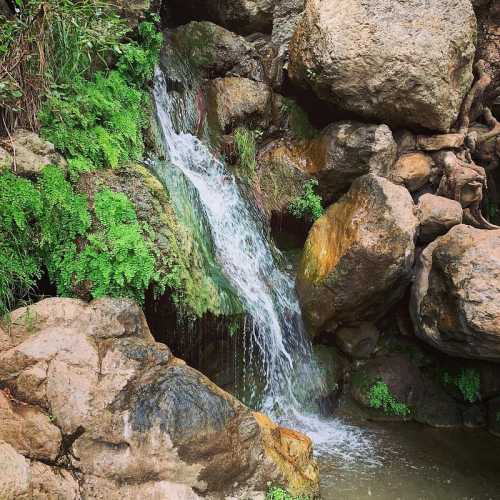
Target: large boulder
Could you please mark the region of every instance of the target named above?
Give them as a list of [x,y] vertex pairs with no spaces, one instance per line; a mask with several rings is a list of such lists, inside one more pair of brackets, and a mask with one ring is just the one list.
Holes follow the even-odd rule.
[[174,16],[182,21],[194,19],[199,20],[209,20],[235,32],[243,34],[248,34],[256,32],[270,33],[272,28],[272,23],[274,4],[274,0],[171,0],[167,5],[173,9]]
[[[0,354],[0,381],[17,400],[50,409],[51,420],[61,431],[65,438],[59,463],[78,474],[82,498],[98,499],[173,498],[199,498],[199,494],[213,498],[254,498],[265,493],[268,482],[284,484],[296,494],[317,494],[318,472],[312,457],[311,441],[299,433],[278,427],[263,415],[254,413],[234,398],[217,387],[201,374],[173,356],[167,346],[154,342],[139,306],[128,300],[99,299],[89,304],[80,300],[55,298],[44,300],[29,307],[20,309],[12,313],[10,330],[12,346]],[[60,441],[46,431],[43,436],[53,444]],[[22,463],[19,459],[18,475],[24,482]]]
[[431,176],[433,164],[432,158],[424,153],[416,152],[412,153],[407,153],[400,156],[394,166],[390,175],[390,179],[395,183],[405,185],[409,191],[413,192],[423,187],[429,180]]
[[376,1],[356,0],[308,0],[304,15],[299,23],[290,45],[290,76],[299,85],[311,87],[320,98],[330,101],[345,110],[391,125],[417,126],[435,130],[448,131],[457,118],[461,103],[473,80],[472,67],[475,52],[476,20],[470,0],[380,0]]
[[384,314],[402,295],[409,282],[414,258],[417,221],[411,196],[405,188],[373,174],[369,174],[355,180],[348,193],[332,206],[314,223],[306,242],[297,279],[297,288],[303,312],[307,321],[313,330],[335,330],[341,323],[358,323],[364,320],[374,320]]
[[411,312],[416,335],[432,346],[449,355],[495,361],[500,362],[500,230],[482,230],[463,225],[456,225],[445,235],[437,239],[424,250],[419,259],[416,279],[412,288]]

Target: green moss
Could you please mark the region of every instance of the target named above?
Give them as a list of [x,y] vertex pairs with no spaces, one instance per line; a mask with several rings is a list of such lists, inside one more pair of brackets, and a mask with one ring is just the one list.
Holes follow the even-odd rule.
[[214,40],[214,35],[215,29],[213,25],[207,22],[196,22],[194,21],[180,28],[175,35],[174,42],[178,51],[189,60],[191,66],[198,69],[202,69],[207,67],[214,63],[216,51]]
[[473,403],[480,399],[480,387],[481,383],[480,374],[477,370],[469,368],[467,369],[462,369],[457,376],[453,376],[446,372],[442,373],[442,380],[445,385],[454,385],[459,389],[465,401]]
[[370,407],[377,409],[382,409],[387,415],[407,416],[411,413],[409,407],[396,399],[385,382],[379,380],[372,385],[368,393],[368,399]]
[[314,221],[323,215],[324,211],[322,204],[322,198],[314,192],[318,184],[317,180],[313,180],[307,181],[304,186],[302,195],[291,202],[289,206],[289,212],[297,218],[301,219],[302,218]]
[[294,101],[288,98],[283,98],[283,108],[288,115],[288,121],[291,132],[296,137],[300,139],[313,139],[319,135],[319,130],[312,125],[306,112]]

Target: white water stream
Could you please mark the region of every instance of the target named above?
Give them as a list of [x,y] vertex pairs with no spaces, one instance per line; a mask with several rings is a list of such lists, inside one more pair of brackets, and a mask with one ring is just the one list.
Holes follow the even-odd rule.
[[[361,430],[332,419],[326,420],[316,415],[311,403],[323,391],[323,380],[315,361],[311,345],[305,333],[292,277],[279,269],[274,258],[277,251],[266,238],[256,214],[242,195],[233,176],[207,146],[189,131],[198,129],[197,88],[186,64],[181,61],[169,62],[166,70],[157,69],[155,77],[154,96],[163,145],[169,163],[155,168],[174,168],[181,172],[194,188],[197,194],[201,212],[211,233],[216,261],[236,292],[251,320],[250,336],[253,350],[260,359],[263,394],[261,409],[282,423],[304,431],[314,440],[316,451],[340,456],[344,462],[363,458],[370,461],[370,441]],[[255,379],[249,384],[255,386]]]

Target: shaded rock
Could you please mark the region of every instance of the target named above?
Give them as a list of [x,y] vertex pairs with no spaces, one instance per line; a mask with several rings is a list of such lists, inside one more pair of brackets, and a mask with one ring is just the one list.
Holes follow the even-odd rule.
[[405,185],[409,191],[415,191],[421,188],[428,182],[431,175],[431,171],[433,164],[432,158],[425,154],[421,153],[410,153],[400,156],[394,166],[390,175],[390,179],[395,183]]
[[416,138],[416,142],[417,148],[426,151],[439,151],[445,149],[452,149],[459,148],[463,145],[464,141],[464,135],[456,133],[451,133],[449,134],[441,134],[429,136],[423,135],[418,135]]
[[478,405],[471,405],[473,406],[468,406],[463,409],[462,412],[464,426],[470,428],[482,428],[486,426],[487,422],[486,414],[485,410],[482,406]]
[[10,445],[0,441],[0,470],[3,472],[0,480],[0,498],[3,500],[15,500],[22,499],[28,492],[30,480],[30,473],[29,462]]
[[247,41],[242,37],[222,27],[207,21],[198,22],[193,21],[176,29],[172,36],[172,42],[179,52],[189,59],[194,66],[211,78],[224,76],[228,73],[239,76],[246,77],[259,81],[264,80],[264,70],[257,53],[252,44]]
[[201,20],[209,20],[235,32],[245,34],[256,32],[270,33],[272,25],[272,19],[274,4],[274,0],[173,0],[168,3],[174,10],[175,16],[183,21],[192,19]]
[[9,444],[15,448],[18,452],[27,457],[42,460],[54,461],[58,454],[62,442],[62,438],[60,430],[50,422],[49,416],[43,413],[37,408],[29,405],[17,403],[9,400],[4,393],[0,391],[0,440]]
[[406,189],[376,175],[370,174],[355,180],[347,194],[331,207],[314,223],[306,242],[297,279],[297,290],[305,318],[313,330],[335,330],[341,323],[357,323],[364,320],[374,320],[384,314],[402,295],[409,282],[415,247],[414,243],[417,220],[414,214],[414,206],[410,195]]
[[23,129],[19,129],[14,132],[11,140],[4,142],[5,146],[14,159],[12,168],[16,174],[24,176],[33,177],[38,176],[46,165],[52,164],[65,168],[67,163],[62,156],[55,151],[54,145],[32,132]]
[[419,239],[424,242],[429,242],[433,240],[437,237],[444,234],[452,227],[462,223],[463,210],[461,204],[457,201],[427,193],[420,197],[417,207],[417,214],[420,225]]
[[454,226],[446,235],[437,239],[424,250],[419,258],[416,279],[412,288],[411,313],[416,335],[435,348],[449,355],[495,361],[500,361],[500,314],[498,307],[500,300],[500,230],[482,230],[463,225]]
[[270,88],[264,83],[256,82],[246,78],[228,77],[224,78],[218,78],[210,82],[208,93],[208,115],[213,124],[224,132],[228,132],[233,128],[239,125],[243,125],[251,127],[264,127],[269,121],[269,112],[272,95]]
[[355,358],[367,358],[372,354],[377,344],[380,334],[378,329],[373,323],[363,322],[357,325],[341,326],[335,333],[335,340],[338,347],[345,353]]
[[414,414],[414,419],[418,422],[429,425],[433,427],[445,428],[450,427],[457,427],[462,425],[462,416],[459,408],[455,400],[443,390],[443,388],[433,381],[425,378],[423,380],[424,383],[422,395],[416,406]]
[[409,415],[397,415],[389,410],[374,409],[370,397],[370,391],[376,382],[382,382],[386,384],[390,393],[397,402],[405,404],[410,409],[415,409],[422,399],[424,392],[424,382],[420,372],[404,355],[392,355],[374,358],[368,361],[353,374],[351,388],[351,395],[357,403],[366,408],[373,410],[373,415],[380,419],[389,420],[407,418]]
[[490,433],[496,436],[500,437],[500,397],[496,397],[488,401],[488,429]]
[[448,131],[457,117],[463,99],[473,79],[472,69],[476,36],[476,19],[469,0],[419,0],[408,2],[385,0],[374,2],[359,0],[309,0],[290,44],[290,77],[298,84],[312,88],[318,96],[333,103],[346,110],[392,125],[421,126],[434,130]]
[[281,56],[288,53],[288,45],[293,35],[305,6],[305,0],[277,0],[274,7],[272,33],[272,43],[279,47],[278,52]]
[[[18,399],[22,390],[24,399],[30,401],[29,379],[39,384],[32,388],[36,398],[42,400],[65,435],[71,435],[74,441],[67,457],[80,475],[79,484],[85,498],[113,498],[132,499],[145,496],[163,498],[175,492],[182,498],[197,498],[198,491],[207,496],[245,498],[265,493],[269,482],[286,485],[296,494],[317,494],[319,473],[312,457],[311,440],[297,433],[277,427],[264,417],[253,413],[234,398],[217,387],[201,374],[173,356],[165,345],[155,343],[139,307],[129,300],[109,299],[95,300],[89,304],[79,300],[54,298],[29,306],[31,322],[25,322],[27,307],[13,312],[11,332],[13,347],[0,353],[0,382],[7,384]],[[23,374],[25,383],[19,387]],[[25,375],[31,370],[31,378]]]

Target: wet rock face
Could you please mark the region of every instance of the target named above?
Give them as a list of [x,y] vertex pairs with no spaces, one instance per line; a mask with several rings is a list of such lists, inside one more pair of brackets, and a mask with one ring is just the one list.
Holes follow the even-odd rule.
[[482,230],[463,225],[458,225],[432,243],[424,250],[419,259],[416,279],[412,289],[411,313],[416,335],[423,340],[444,353],[455,356],[495,361],[500,361],[500,313],[498,309],[500,298],[500,230]]
[[363,0],[308,0],[304,14],[296,30],[290,45],[290,77],[299,85],[312,88],[319,97],[334,103],[344,109],[390,125],[421,126],[432,130],[448,131],[456,119],[462,100],[473,79],[472,70],[476,36],[476,19],[469,0],[417,0],[412,2],[387,0],[374,2]]
[[402,294],[409,281],[415,248],[414,244],[417,222],[411,197],[407,190],[373,174],[369,174],[355,180],[347,194],[338,202],[331,206],[323,216],[314,223],[306,242],[297,279],[297,289],[304,316],[313,330],[335,330],[338,325],[376,319],[387,311]]
[[232,31],[243,34],[247,34],[257,32],[268,33],[271,31],[274,0],[174,0],[169,3],[177,17],[183,18],[202,20],[208,20],[216,23]]
[[[10,490],[1,498],[20,498],[35,490],[49,493],[44,498],[51,498],[55,491],[63,492],[53,498],[123,499],[146,498],[197,498],[200,493],[210,498],[247,498],[263,494],[269,482],[288,485],[296,494],[316,494],[318,486],[318,471],[312,456],[312,442],[304,436],[278,427],[262,415],[254,414],[238,401],[210,382],[207,378],[172,355],[167,346],[154,342],[139,306],[128,300],[102,299],[88,303],[72,299],[54,298],[14,311],[0,356],[0,382],[11,392],[0,394],[0,444],[13,449],[11,483],[0,486]],[[60,464],[72,466],[61,475],[58,468],[35,462],[39,460],[54,461],[57,455]],[[36,461],[30,463],[24,456]]]

